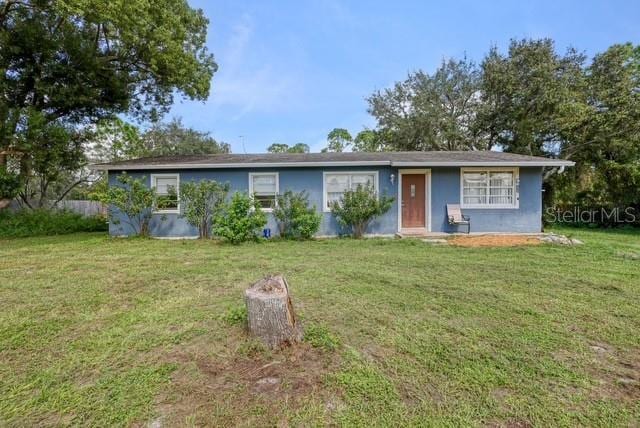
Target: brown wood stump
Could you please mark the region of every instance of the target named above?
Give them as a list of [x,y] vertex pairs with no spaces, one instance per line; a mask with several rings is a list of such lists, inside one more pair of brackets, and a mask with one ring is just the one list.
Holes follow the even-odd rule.
[[245,300],[248,318],[248,326],[250,333],[258,337],[271,349],[275,349],[301,341],[303,336],[303,332],[300,324],[296,318],[292,304],[286,279],[280,275],[266,277],[252,285],[245,293]]

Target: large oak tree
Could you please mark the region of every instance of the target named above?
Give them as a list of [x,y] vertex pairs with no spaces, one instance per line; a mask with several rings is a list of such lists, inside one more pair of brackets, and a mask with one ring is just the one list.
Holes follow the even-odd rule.
[[369,112],[377,119],[377,130],[380,135],[384,135],[384,145],[386,150],[408,151],[417,150],[467,150],[491,148],[491,143],[473,126],[479,103],[480,74],[476,64],[466,59],[444,61],[432,75],[420,70],[412,73],[404,80],[398,82],[391,88],[376,92],[368,98]]
[[[60,179],[63,174],[75,170],[84,162],[82,138],[87,125],[119,113],[125,113],[142,119],[157,118],[169,108],[176,94],[202,101],[208,97],[211,78],[217,67],[212,55],[207,52],[205,41],[208,21],[201,11],[190,8],[186,0],[32,0],[0,0],[0,166],[5,167],[10,154],[15,169],[25,183],[36,180],[43,200],[50,185]],[[31,196],[23,193],[25,201]]]

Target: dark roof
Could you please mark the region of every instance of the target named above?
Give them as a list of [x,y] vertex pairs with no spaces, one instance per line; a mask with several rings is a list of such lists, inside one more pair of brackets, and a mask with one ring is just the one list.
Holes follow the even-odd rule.
[[393,166],[572,166],[573,162],[562,160],[493,151],[430,151],[428,152],[369,152],[313,153],[224,154],[152,157],[102,164],[93,165],[94,169],[105,170],[160,169],[232,168],[249,167],[253,168],[270,167],[340,166],[386,165]]

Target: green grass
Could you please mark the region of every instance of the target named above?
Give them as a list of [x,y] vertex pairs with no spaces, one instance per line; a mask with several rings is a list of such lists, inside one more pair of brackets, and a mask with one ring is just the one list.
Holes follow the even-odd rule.
[[[232,246],[212,242],[110,239],[99,233],[0,241],[0,426],[59,425],[143,425],[158,419],[163,425],[363,425],[634,426],[640,419],[640,232],[559,229],[586,242],[584,246],[568,247],[546,245],[514,248],[465,248],[427,245],[419,241],[335,239],[312,242],[280,241]],[[243,290],[252,282],[269,273],[284,273],[289,281],[295,307],[308,329],[306,344],[282,351],[268,351],[244,332]]]

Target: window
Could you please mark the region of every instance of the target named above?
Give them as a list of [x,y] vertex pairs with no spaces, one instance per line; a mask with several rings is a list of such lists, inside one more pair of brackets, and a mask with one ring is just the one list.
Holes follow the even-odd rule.
[[326,172],[324,175],[324,207],[325,211],[330,211],[330,202],[339,201],[347,190],[355,190],[358,185],[363,185],[370,184],[377,193],[378,189],[378,172]]
[[461,171],[462,177],[462,185],[461,194],[463,207],[472,208],[518,208],[518,195],[517,191],[518,177],[518,169],[464,169]]
[[179,213],[179,175],[175,174],[151,174],[151,186],[156,189],[157,201],[157,208],[156,212],[163,213]]
[[272,209],[276,202],[276,196],[279,191],[279,178],[278,173],[249,173],[249,192],[259,203],[263,210],[267,210],[268,211]]

